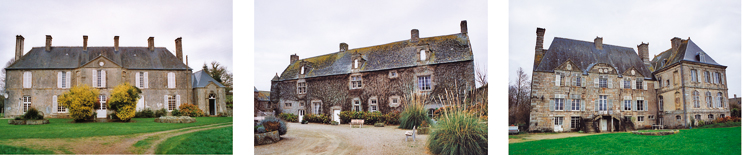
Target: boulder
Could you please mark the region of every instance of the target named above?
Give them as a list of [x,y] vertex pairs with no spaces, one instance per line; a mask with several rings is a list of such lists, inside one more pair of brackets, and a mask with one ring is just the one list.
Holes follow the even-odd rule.
[[196,122],[196,119],[188,116],[164,116],[157,118],[153,121],[160,123],[192,123]]
[[270,132],[254,134],[255,136],[255,145],[259,145],[276,143],[281,140],[279,135],[278,131],[274,131]]
[[14,125],[36,125],[49,124],[49,120],[47,119],[43,119],[45,120],[9,120],[8,123]]

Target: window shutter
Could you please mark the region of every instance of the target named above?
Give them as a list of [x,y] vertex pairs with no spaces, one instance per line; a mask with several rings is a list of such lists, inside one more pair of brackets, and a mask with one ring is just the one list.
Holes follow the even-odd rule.
[[555,86],[560,86],[560,81],[561,79],[559,74],[556,74],[555,81]]
[[181,104],[180,100],[180,96],[178,95],[176,95],[176,108],[179,108]]
[[581,85],[582,87],[586,87],[587,83],[586,85],[586,77],[583,77],[581,78],[582,82],[581,80]]
[[580,103],[581,107],[580,105],[581,111],[585,111],[585,107],[586,105],[584,100],[581,100]]
[[636,89],[636,80],[631,80],[631,89]]
[[66,74],[66,88],[71,88],[71,77],[72,79],[71,75],[72,77],[71,71],[67,71]]
[[550,109],[550,111],[554,111],[555,107],[555,101],[554,100],[550,100],[550,105],[549,103]]
[[613,106],[612,105],[613,101],[612,103],[613,100],[607,100],[608,104],[607,106],[609,106],[605,109],[608,111],[612,110]]
[[695,81],[700,83],[702,78],[701,79],[701,74],[697,74],[697,81]]
[[577,80],[577,78],[576,77],[572,77],[571,80],[572,81],[571,86],[577,86],[576,82]]
[[631,100],[632,111],[637,111],[637,104],[636,100]]
[[722,84],[724,84],[724,79],[725,79],[723,75],[720,73],[719,76],[721,85]]
[[148,88],[148,72],[144,72],[144,82],[143,80],[144,84],[144,88]]
[[173,83],[172,86],[174,88],[176,88],[176,79],[177,81],[175,73],[172,74],[172,80],[173,78],[172,83]]
[[619,82],[619,85],[621,89],[624,89],[626,87],[624,85],[625,79],[621,79]]
[[28,88],[32,88],[32,82],[33,78],[32,77],[32,73],[29,72],[29,73]]
[[58,112],[58,108],[57,95],[54,95],[52,99],[53,108],[52,113],[56,113]]
[[647,90],[647,85],[646,81],[642,81],[644,91],[645,90]]
[[567,103],[566,101],[564,108],[566,108],[563,110],[567,111],[571,111],[571,104],[572,100],[570,99],[566,99]]
[[597,100],[594,100],[594,111],[599,111],[599,104],[598,106],[599,102],[599,99],[595,99]]
[[[622,102],[620,105],[621,105],[620,111],[625,111],[625,103]],[[625,102],[625,101],[624,100],[624,102]]]
[[106,72],[105,70],[101,70],[101,86],[98,87],[102,87],[105,88],[107,86],[106,81],[107,81],[106,79],[107,75],[106,77]]
[[613,87],[613,83],[611,78],[608,78],[608,85],[607,83],[608,87],[608,88],[612,88]]
[[166,95],[164,95],[164,104],[166,109],[169,110],[170,110],[169,107],[168,96]]
[[645,101],[643,104],[644,106],[644,111],[648,111],[648,105]]
[[62,88],[62,81],[63,83],[62,78],[62,72],[58,72],[57,83],[58,88]]
[[136,72],[135,75],[134,79],[135,77],[135,86],[138,88],[140,88],[140,73],[138,72]]
[[594,80],[594,86],[595,88],[599,88],[599,77],[595,77]]
[[92,85],[94,88],[99,86],[95,85],[97,84],[97,80],[96,71],[98,70],[92,70],[92,78],[91,82],[92,80]]

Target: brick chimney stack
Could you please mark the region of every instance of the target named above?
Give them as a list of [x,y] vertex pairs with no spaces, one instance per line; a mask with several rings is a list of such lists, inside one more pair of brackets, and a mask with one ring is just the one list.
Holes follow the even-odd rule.
[[414,42],[418,42],[419,38],[419,30],[417,29],[412,29],[411,32],[411,42],[416,43]]
[[547,50],[543,49],[543,45],[545,30],[544,28],[537,28],[536,34],[537,32],[537,37],[535,49],[534,67],[535,67],[539,64],[541,59]]
[[52,42],[52,36],[50,35],[46,35],[46,40],[45,49],[46,51],[50,51],[51,50]]
[[676,37],[675,37],[671,39],[671,47],[672,51],[677,51],[681,43],[681,40],[683,39]]
[[154,43],[154,36],[153,38],[152,36],[148,38],[148,48],[150,51],[154,51],[155,48]]
[[348,50],[348,44],[343,42],[344,43],[340,43],[339,48],[340,48],[340,52],[344,52]]
[[175,39],[176,51],[176,56],[181,62],[183,61],[182,46],[182,37],[177,37],[179,38]]
[[466,20],[462,20],[460,24],[461,29],[461,33],[462,33],[466,34],[468,31],[467,25],[467,21]]
[[595,47],[599,50],[602,50],[603,48],[603,38],[601,37],[596,37],[594,40]]
[[641,44],[637,46],[638,52],[639,57],[641,58],[645,65],[649,65],[650,64],[648,52],[648,43],[646,43],[642,42]]
[[299,56],[296,54],[294,54],[290,56],[290,64],[294,63],[295,61],[299,60]]
[[23,56],[24,40],[25,38],[21,35],[17,35],[16,38],[16,45],[15,50],[16,48],[15,55],[15,59],[13,60],[17,61]]
[[83,51],[87,51],[87,46],[88,36],[87,35],[83,35]]
[[119,51],[119,36],[114,36],[114,51]]

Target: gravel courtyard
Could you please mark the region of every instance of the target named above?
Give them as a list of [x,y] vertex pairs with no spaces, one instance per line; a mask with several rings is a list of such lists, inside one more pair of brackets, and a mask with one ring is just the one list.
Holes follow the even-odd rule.
[[324,124],[313,124],[287,123],[288,133],[282,136],[282,140],[277,143],[265,145],[255,146],[255,154],[261,155],[266,154],[430,154],[425,145],[428,135],[417,135],[415,143],[410,136],[409,141],[405,141],[405,130],[396,128],[397,126],[374,127],[373,125],[363,125],[363,128],[354,127],[350,128],[348,124],[342,124],[337,126]]

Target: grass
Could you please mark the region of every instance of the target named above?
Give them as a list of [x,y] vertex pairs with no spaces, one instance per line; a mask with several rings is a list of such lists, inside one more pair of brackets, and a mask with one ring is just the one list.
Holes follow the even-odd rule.
[[552,139],[509,144],[509,154],[679,154],[740,154],[741,150],[740,133],[740,127],[732,127],[729,128],[695,129],[683,130],[677,134],[662,136],[655,136],[637,135],[629,133],[619,133],[605,134],[557,139]]
[[183,124],[179,123],[158,123],[154,122],[154,118],[133,118],[134,122],[125,123],[119,122],[100,122],[78,123],[72,123],[73,119],[49,119],[51,124],[41,125],[12,125],[5,123],[0,123],[0,140],[5,139],[34,138],[72,138],[98,136],[124,135],[141,133],[145,133],[169,130],[202,125],[221,123],[232,122],[232,117],[198,117],[196,123],[187,123]]
[[664,129],[666,130],[636,130],[639,132],[660,132],[671,131],[675,131],[673,130],[668,130]]
[[232,154],[233,127],[225,127],[223,128],[213,129],[190,133],[172,137],[164,141],[158,145],[155,154]]
[[741,122],[727,122],[723,123],[717,123],[705,125],[697,128],[701,129],[708,128],[714,128],[725,127],[729,127],[740,126],[741,124]]
[[53,151],[43,150],[35,150],[27,148],[11,146],[4,145],[0,145],[0,154],[51,154],[55,153]]

